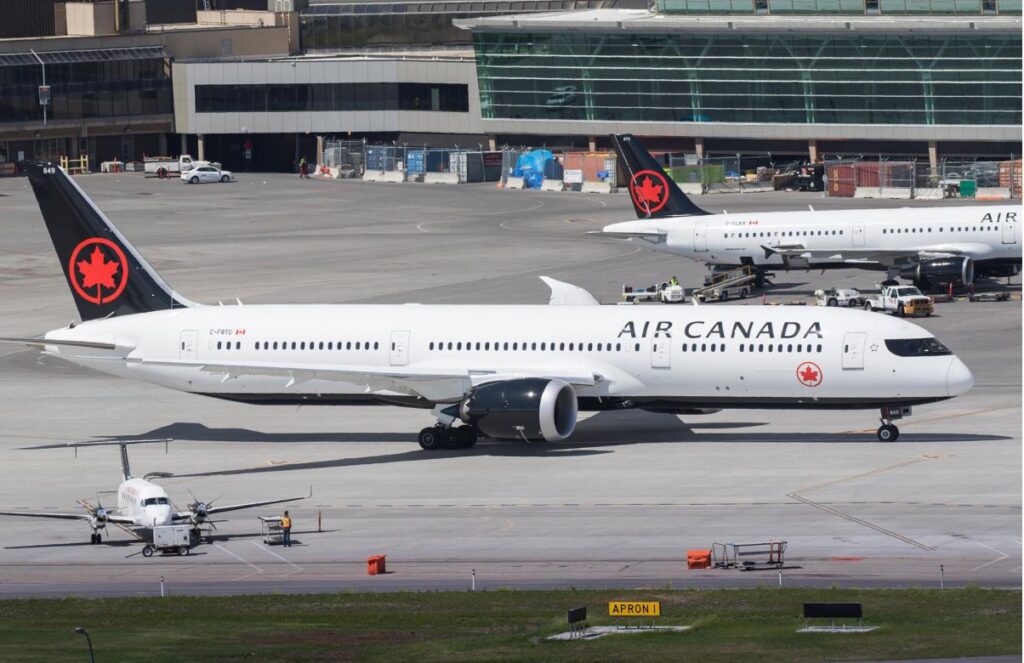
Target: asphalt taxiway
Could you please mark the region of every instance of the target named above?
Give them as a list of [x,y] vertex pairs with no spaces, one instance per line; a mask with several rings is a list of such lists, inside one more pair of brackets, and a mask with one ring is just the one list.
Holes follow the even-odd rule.
[[[789,549],[781,580],[785,585],[934,586],[964,583],[1019,588],[1021,576],[1021,303],[939,303],[936,317],[921,321],[972,368],[977,384],[967,396],[915,409],[896,444],[876,441],[877,412],[742,411],[690,418],[629,411],[588,416],[565,443],[529,445],[485,440],[472,450],[421,452],[414,439],[429,413],[388,407],[258,407],[206,399],[82,370],[18,346],[0,346],[0,509],[74,510],[78,499],[107,501],[120,476],[117,448],[25,449],[62,442],[172,437],[171,445],[135,445],[130,452],[135,472],[174,472],[164,483],[181,506],[196,497],[234,502],[304,493],[312,485],[313,499],[294,505],[298,546],[285,550],[260,544],[256,516],[267,510],[232,514],[217,526],[221,538],[186,557],[144,559],[128,535],[111,528],[110,545],[91,546],[84,523],[6,518],[0,521],[0,596],[154,594],[162,576],[170,591],[195,593],[468,587],[475,568],[477,588],[599,586],[750,586],[779,583],[776,572],[686,571],[686,550],[723,542],[788,541]],[[676,275],[688,287],[701,283],[704,266],[624,242],[586,237],[586,231],[632,216],[626,196],[504,191],[480,184],[455,187],[310,181],[279,175],[240,175],[238,183],[194,186],[126,174],[81,176],[78,181],[173,287],[195,301],[235,303],[545,303],[548,295],[539,274],[584,286],[603,302],[615,302],[623,283],[648,284]],[[36,335],[75,319],[74,308],[26,179],[0,181],[0,336]],[[898,205],[906,203],[825,199],[813,193],[704,196],[699,202],[715,212]],[[828,285],[871,288],[876,272],[779,272],[770,301],[808,301],[813,289]],[[365,559],[387,553],[390,574],[367,577]]]

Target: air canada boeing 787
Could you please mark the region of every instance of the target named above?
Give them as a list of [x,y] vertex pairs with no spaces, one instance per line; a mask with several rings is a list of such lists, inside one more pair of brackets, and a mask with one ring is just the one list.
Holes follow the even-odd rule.
[[611,224],[591,234],[650,242],[655,250],[680,255],[712,265],[751,266],[763,280],[764,269],[852,268],[887,271],[891,277],[908,278],[920,287],[971,285],[975,277],[1011,276],[1020,273],[1022,260],[1020,234],[1021,206],[1012,204],[820,211],[755,212],[710,214],[693,203],[632,135],[616,135],[611,138],[626,177],[637,220]]
[[256,404],[386,404],[432,409],[439,423],[418,433],[422,448],[473,446],[479,435],[497,439],[559,441],[573,434],[579,410],[641,409],[681,414],[698,414],[725,408],[880,409],[879,439],[894,440],[899,434],[892,421],[908,414],[911,406],[943,400],[969,391],[974,381],[966,366],[927,331],[907,321],[853,310],[746,306],[601,306],[584,290],[549,278],[550,305],[270,305],[200,306],[172,290],[66,173],[51,164],[27,165],[29,178],[83,322],[33,338],[3,339],[43,348],[45,353],[110,374],[142,380],[185,392]]

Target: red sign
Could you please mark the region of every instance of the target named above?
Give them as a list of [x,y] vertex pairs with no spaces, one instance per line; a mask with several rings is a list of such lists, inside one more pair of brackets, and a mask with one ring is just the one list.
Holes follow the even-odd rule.
[[121,295],[126,285],[128,277],[127,261],[123,252],[115,243],[104,238],[89,238],[78,244],[71,255],[69,263],[69,275],[73,289],[81,297],[87,301],[98,305],[111,302]]
[[668,201],[669,193],[668,184],[664,173],[652,170],[643,170],[636,173],[631,179],[629,186],[630,192],[637,207],[652,214],[663,208]]
[[797,368],[796,373],[798,381],[803,385],[807,387],[817,387],[823,382],[823,375],[819,366],[812,362],[803,362]]

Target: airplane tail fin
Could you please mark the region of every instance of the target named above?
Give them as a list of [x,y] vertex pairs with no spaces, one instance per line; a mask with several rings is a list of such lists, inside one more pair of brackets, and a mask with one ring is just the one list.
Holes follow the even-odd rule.
[[641,219],[652,218],[708,215],[710,213],[698,207],[683,193],[672,179],[634,136],[627,134],[611,136],[613,145],[618,157],[618,163],[627,177],[628,189],[637,217]]
[[63,170],[52,163],[24,163],[43,217],[80,315],[83,321],[106,317],[192,306],[196,305],[175,293],[125,238],[84,192]]
[[122,442],[119,444],[121,456],[122,481],[126,481],[132,478],[130,468],[127,449],[127,443]]

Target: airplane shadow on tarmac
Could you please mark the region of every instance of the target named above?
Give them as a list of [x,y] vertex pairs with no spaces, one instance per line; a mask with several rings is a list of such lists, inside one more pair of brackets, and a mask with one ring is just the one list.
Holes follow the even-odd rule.
[[[196,477],[238,475],[377,465],[415,461],[419,462],[466,456],[560,458],[590,456],[614,453],[615,447],[639,444],[707,443],[717,444],[772,443],[794,444],[847,443],[890,445],[908,443],[949,443],[1006,440],[1007,436],[960,433],[903,433],[899,442],[879,443],[873,430],[833,433],[798,433],[738,432],[733,429],[748,429],[767,425],[763,422],[702,422],[698,419],[684,422],[674,415],[632,410],[616,412],[599,412],[580,422],[570,440],[559,443],[500,441],[482,440],[472,449],[422,451],[415,443],[415,436],[412,432],[392,433],[268,433],[240,428],[210,428],[195,422],[178,422],[136,435],[96,437],[95,442],[130,441],[137,439],[167,439],[184,441],[293,444],[298,443],[342,443],[409,442],[410,450],[401,452],[348,458],[216,470],[189,474],[176,474],[175,477]],[[868,416],[864,425],[870,425],[873,420]],[[44,445],[33,449],[65,445]]]

